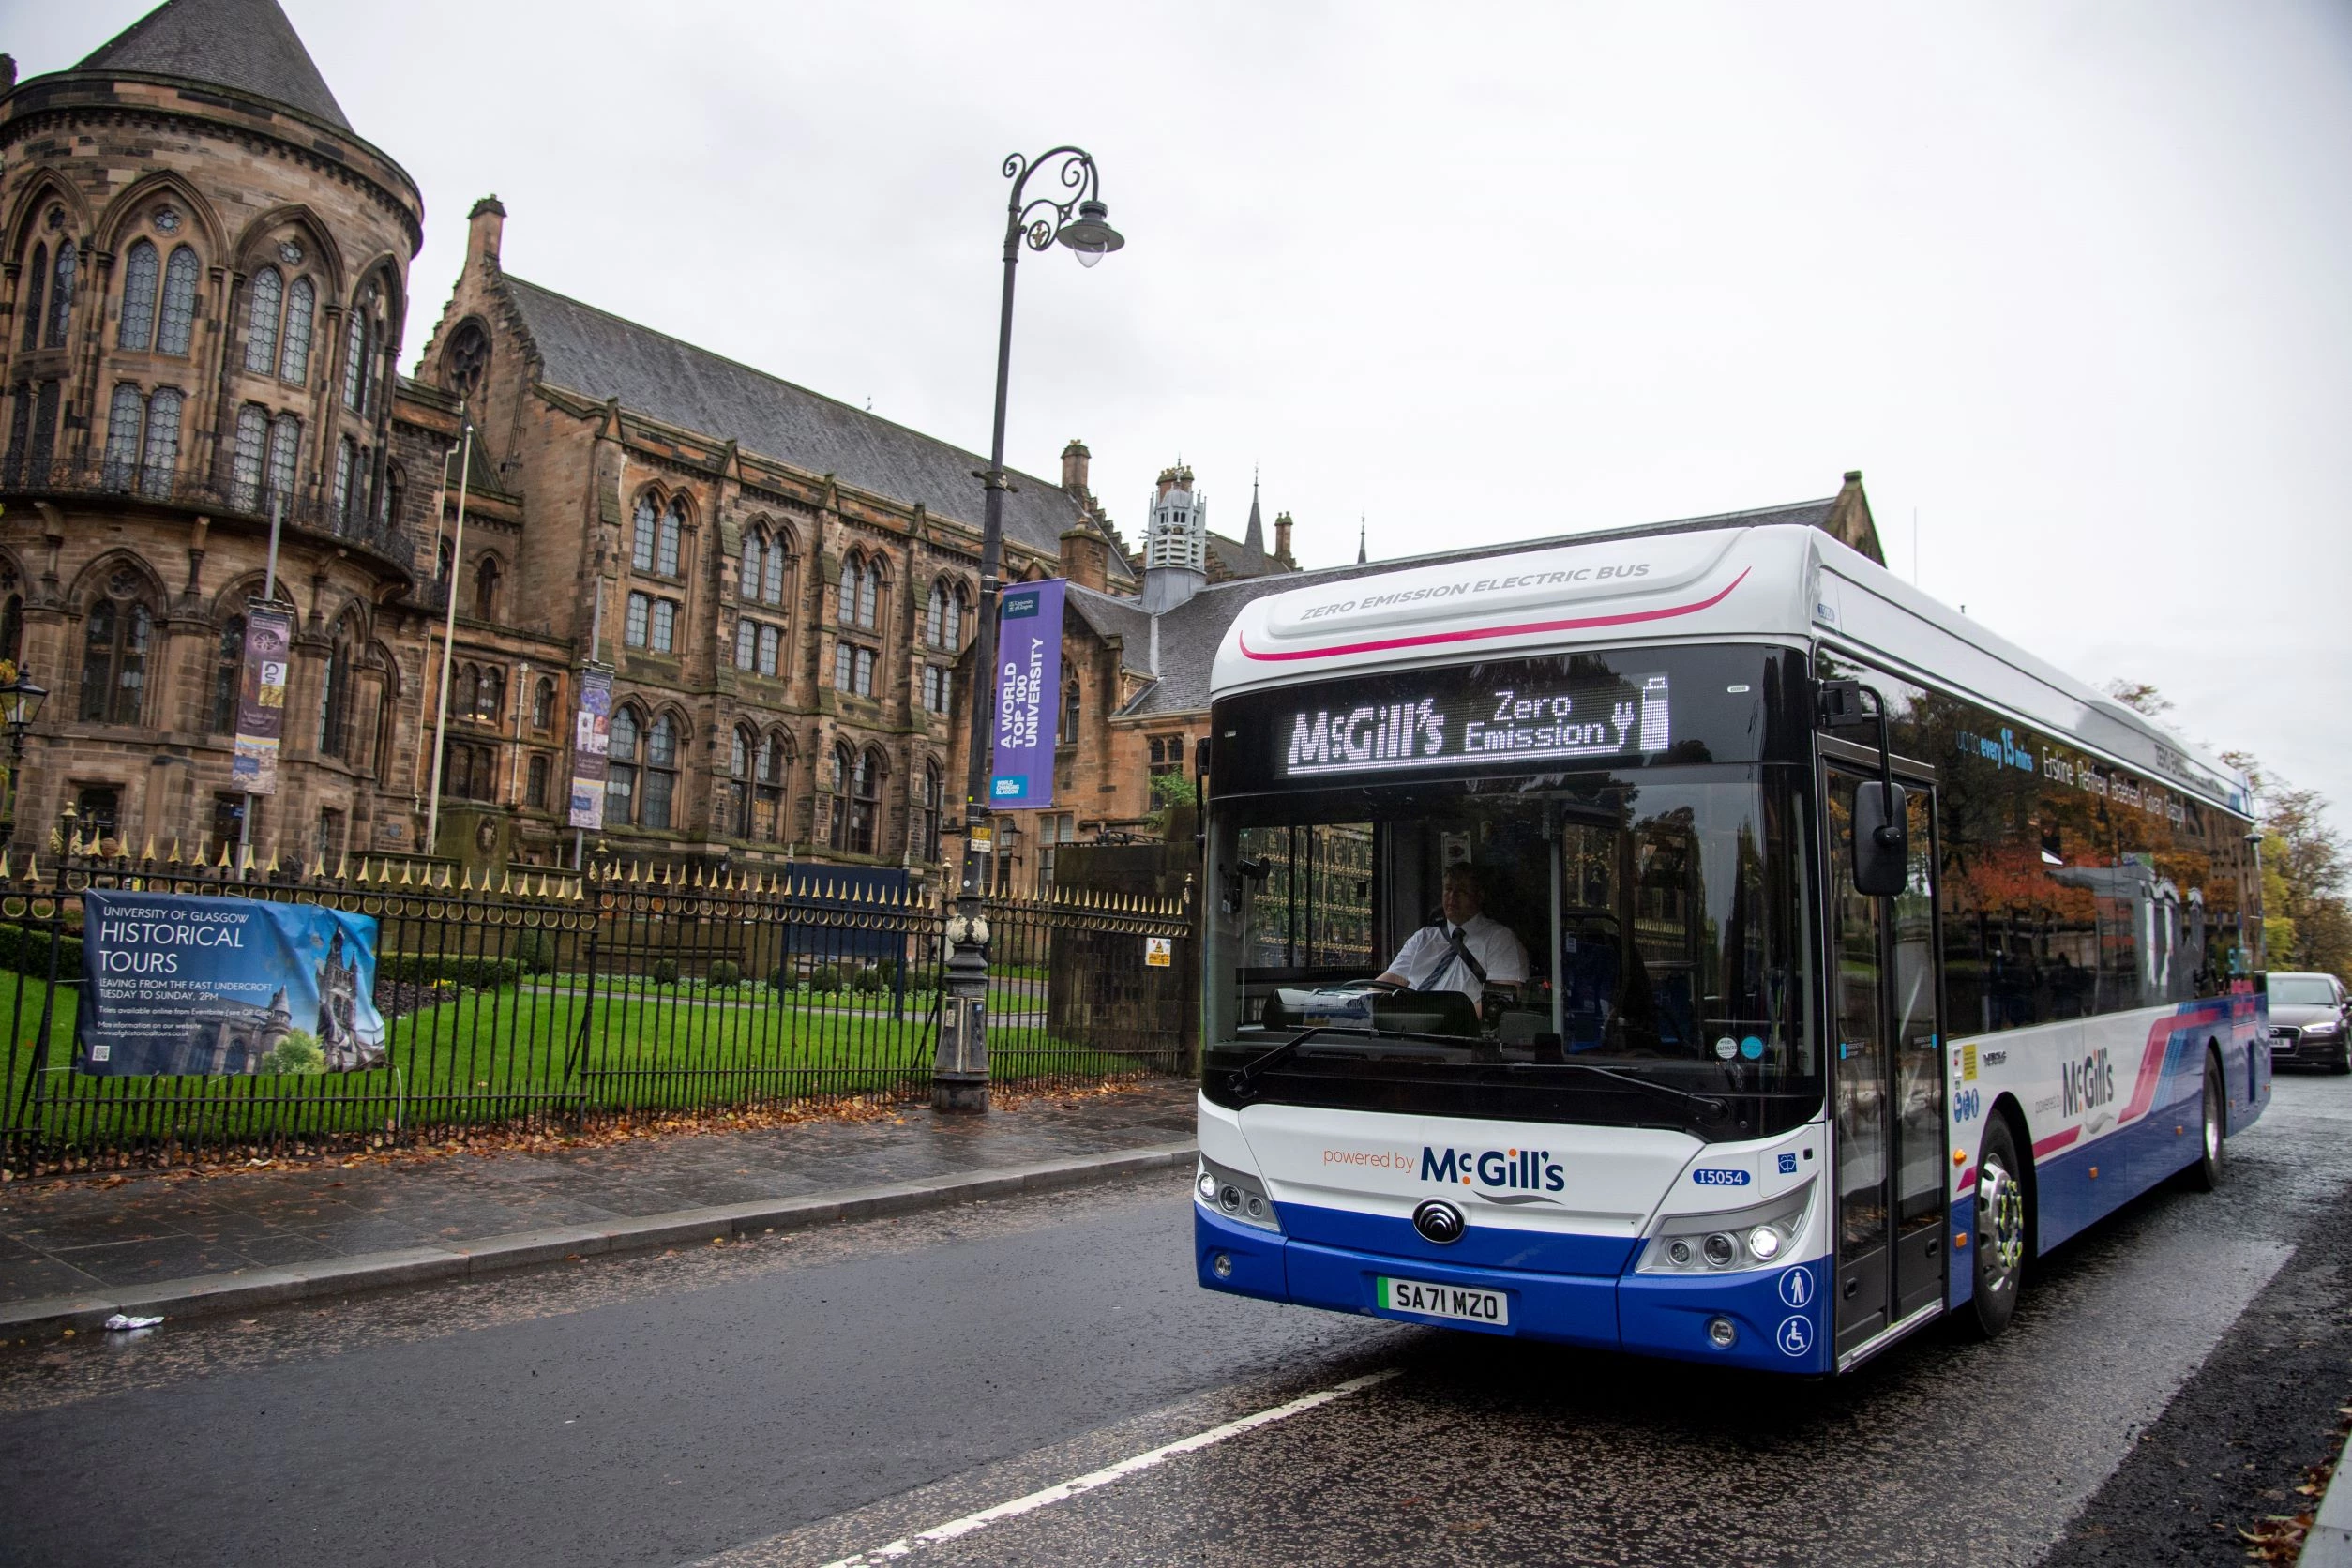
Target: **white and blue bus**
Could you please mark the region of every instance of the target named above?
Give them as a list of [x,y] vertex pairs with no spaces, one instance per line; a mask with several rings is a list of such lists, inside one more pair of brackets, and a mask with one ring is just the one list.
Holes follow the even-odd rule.
[[1812,1375],[1840,1372],[1946,1313],[1998,1334],[2038,1256],[2167,1178],[2208,1186],[2270,1093],[2248,783],[2234,770],[1925,596],[1817,527],[1731,519],[1590,535],[1510,555],[1431,561],[1259,598],[1230,626],[1214,666],[1196,1250],[1199,1282],[1216,1290],[1493,1333]]

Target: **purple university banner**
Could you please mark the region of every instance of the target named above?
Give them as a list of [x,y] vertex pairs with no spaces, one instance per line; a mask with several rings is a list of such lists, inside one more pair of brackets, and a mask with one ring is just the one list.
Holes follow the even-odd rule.
[[248,794],[274,795],[284,717],[294,612],[285,603],[249,599],[231,776],[233,786]]
[[1000,603],[994,761],[988,805],[995,809],[1031,809],[1051,807],[1061,671],[1061,638],[1066,583],[1061,579],[1004,588]]

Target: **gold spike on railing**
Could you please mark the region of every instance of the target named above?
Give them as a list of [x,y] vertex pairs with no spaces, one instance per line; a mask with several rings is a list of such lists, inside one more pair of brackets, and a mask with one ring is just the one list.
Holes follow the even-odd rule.
[[155,840],[151,833],[143,852],[142,860],[145,863],[154,863],[157,858]]
[[347,852],[339,852],[338,866],[335,874],[335,880],[340,882],[348,880],[349,860]]
[[400,886],[414,886],[412,878],[413,867],[413,862],[403,859],[400,864]]
[[37,852],[29,852],[25,877],[28,882],[38,882],[39,876]]
[[4,884],[11,879],[8,852],[4,848],[0,848],[0,884]]
[[461,868],[461,877],[460,891],[469,893],[475,891],[471,873],[471,867],[469,863]]
[[497,893],[502,897],[510,897],[512,892],[511,867],[503,867],[501,879]]
[[[176,836],[173,841],[170,854],[167,864],[176,866],[182,863],[180,840]],[[0,880],[4,880],[4,874],[0,874]]]
[[270,860],[264,871],[265,876],[274,879],[279,874],[280,867],[277,851],[273,848]]

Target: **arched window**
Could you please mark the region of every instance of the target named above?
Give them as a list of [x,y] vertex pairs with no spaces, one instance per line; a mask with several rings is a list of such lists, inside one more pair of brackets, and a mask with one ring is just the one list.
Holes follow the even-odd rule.
[[787,536],[779,533],[767,545],[761,584],[761,596],[763,602],[773,605],[781,605],[785,599],[785,579],[787,553]]
[[268,445],[268,485],[272,499],[288,502],[293,500],[296,477],[302,424],[296,415],[280,414],[271,422]]
[[315,309],[315,287],[308,278],[301,278],[293,282],[287,294],[278,375],[280,380],[299,384],[305,381],[311,349],[312,325]]
[[1072,746],[1077,740],[1081,711],[1081,689],[1079,682],[1074,677],[1066,682],[1063,690],[1058,745]]
[[234,734],[241,691],[246,622],[241,614],[224,620],[219,632],[214,663],[210,729],[216,734]]
[[532,702],[531,720],[534,730],[542,732],[551,731],[554,724],[555,687],[551,678],[542,677],[536,683]]
[[487,722],[497,723],[503,716],[505,677],[503,670],[492,667],[483,670],[475,695],[475,716]]
[[276,361],[280,314],[283,304],[283,281],[275,266],[266,266],[253,277],[250,286],[250,298],[243,369],[251,373],[269,374]]
[[144,690],[145,663],[152,642],[153,616],[140,595],[143,584],[137,574],[126,566],[115,571],[101,596],[90,607],[85,621],[80,717],[84,721],[133,725],[141,722]]
[[853,625],[870,630],[876,626],[883,575],[880,563],[868,563],[858,576],[855,590],[855,615]]
[[853,767],[851,783],[852,808],[849,847],[852,852],[870,854],[878,852],[882,781],[884,772],[882,759],[878,751],[868,749],[858,754]]
[[657,537],[655,569],[659,575],[673,577],[680,575],[682,533],[685,515],[685,503],[678,499],[662,516]]
[[321,754],[350,760],[354,679],[355,652],[352,624],[347,620],[337,626],[323,681],[317,747]]
[[128,489],[132,482],[142,444],[146,402],[135,386],[126,384],[116,385],[110,405],[103,461],[103,483],[110,489]]
[[23,599],[20,595],[10,594],[0,604],[0,657],[16,664],[22,661],[23,630]]
[[725,786],[726,831],[740,837],[751,837],[753,821],[752,770],[759,745],[757,734],[747,727],[739,727],[732,731],[729,763],[729,778]]
[[162,304],[156,343],[157,353],[185,358],[189,353],[196,309],[196,295],[200,268],[195,253],[188,246],[176,247],[166,264],[163,282]]
[[247,404],[238,412],[232,464],[232,503],[239,511],[251,512],[259,509],[264,465],[269,441],[269,422],[267,413],[258,405]]
[[404,475],[397,463],[386,463],[383,505],[381,515],[382,520],[396,523],[401,520],[405,488]]
[[45,244],[37,243],[34,248],[26,276],[22,349],[28,350],[38,349],[46,295],[48,270],[48,251]]
[[848,851],[852,844],[850,784],[857,766],[850,746],[837,744],[829,758],[828,781],[832,795],[830,807],[829,842],[835,851]]
[[739,596],[747,601],[757,598],[758,587],[768,551],[766,532],[763,527],[756,526],[744,534],[738,575]]
[[782,842],[785,836],[784,800],[792,763],[792,744],[783,730],[771,731],[763,739],[758,756],[753,824],[749,835],[764,842]]
[[70,239],[59,241],[52,277],[46,343],[50,348],[62,348],[66,346],[74,294],[78,260],[76,247]]
[[650,828],[667,829],[671,826],[671,806],[677,776],[677,723],[670,714],[657,716],[646,731],[644,785],[640,820],[641,825]]
[[937,864],[941,860],[940,842],[942,799],[942,781],[938,765],[927,761],[924,766],[918,798],[918,818],[916,825],[916,854],[922,860]]
[[634,512],[631,539],[631,565],[635,570],[650,572],[654,569],[658,514],[654,497],[648,493],[640,497]]
[[610,726],[606,815],[609,824],[626,825],[633,822],[640,763],[640,721],[636,709],[624,705],[613,710]]
[[347,525],[353,519],[358,466],[357,445],[353,437],[346,435],[339,439],[333,480],[332,498],[335,518],[339,525]]
[[118,347],[130,351],[147,351],[153,342],[157,300],[161,267],[159,254],[152,242],[143,238],[134,242],[126,251],[123,292],[118,326]]
[[550,758],[541,753],[532,755],[529,764],[526,803],[533,809],[545,809],[548,806],[550,771]]
[[502,573],[497,557],[485,553],[477,566],[475,592],[474,614],[478,620],[494,621],[497,617]]
[[435,580],[441,596],[440,602],[446,604],[445,596],[451,582],[454,565],[454,549],[451,539],[444,537],[438,540],[436,575]]
[[369,412],[372,376],[369,362],[377,344],[373,310],[379,294],[372,283],[349,315],[346,335],[342,399],[346,408],[364,416]]
[[141,485],[144,493],[157,497],[169,492],[175,469],[180,433],[183,396],[177,389],[160,388],[148,398],[145,439],[141,462]]

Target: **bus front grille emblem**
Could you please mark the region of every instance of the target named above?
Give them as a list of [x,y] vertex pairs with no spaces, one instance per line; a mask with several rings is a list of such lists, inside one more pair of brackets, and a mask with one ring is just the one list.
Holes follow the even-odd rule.
[[1436,1244],[1449,1244],[1459,1240],[1465,1231],[1466,1222],[1462,1212],[1449,1201],[1431,1199],[1423,1202],[1414,1211],[1412,1221],[1417,1231],[1426,1240]]

